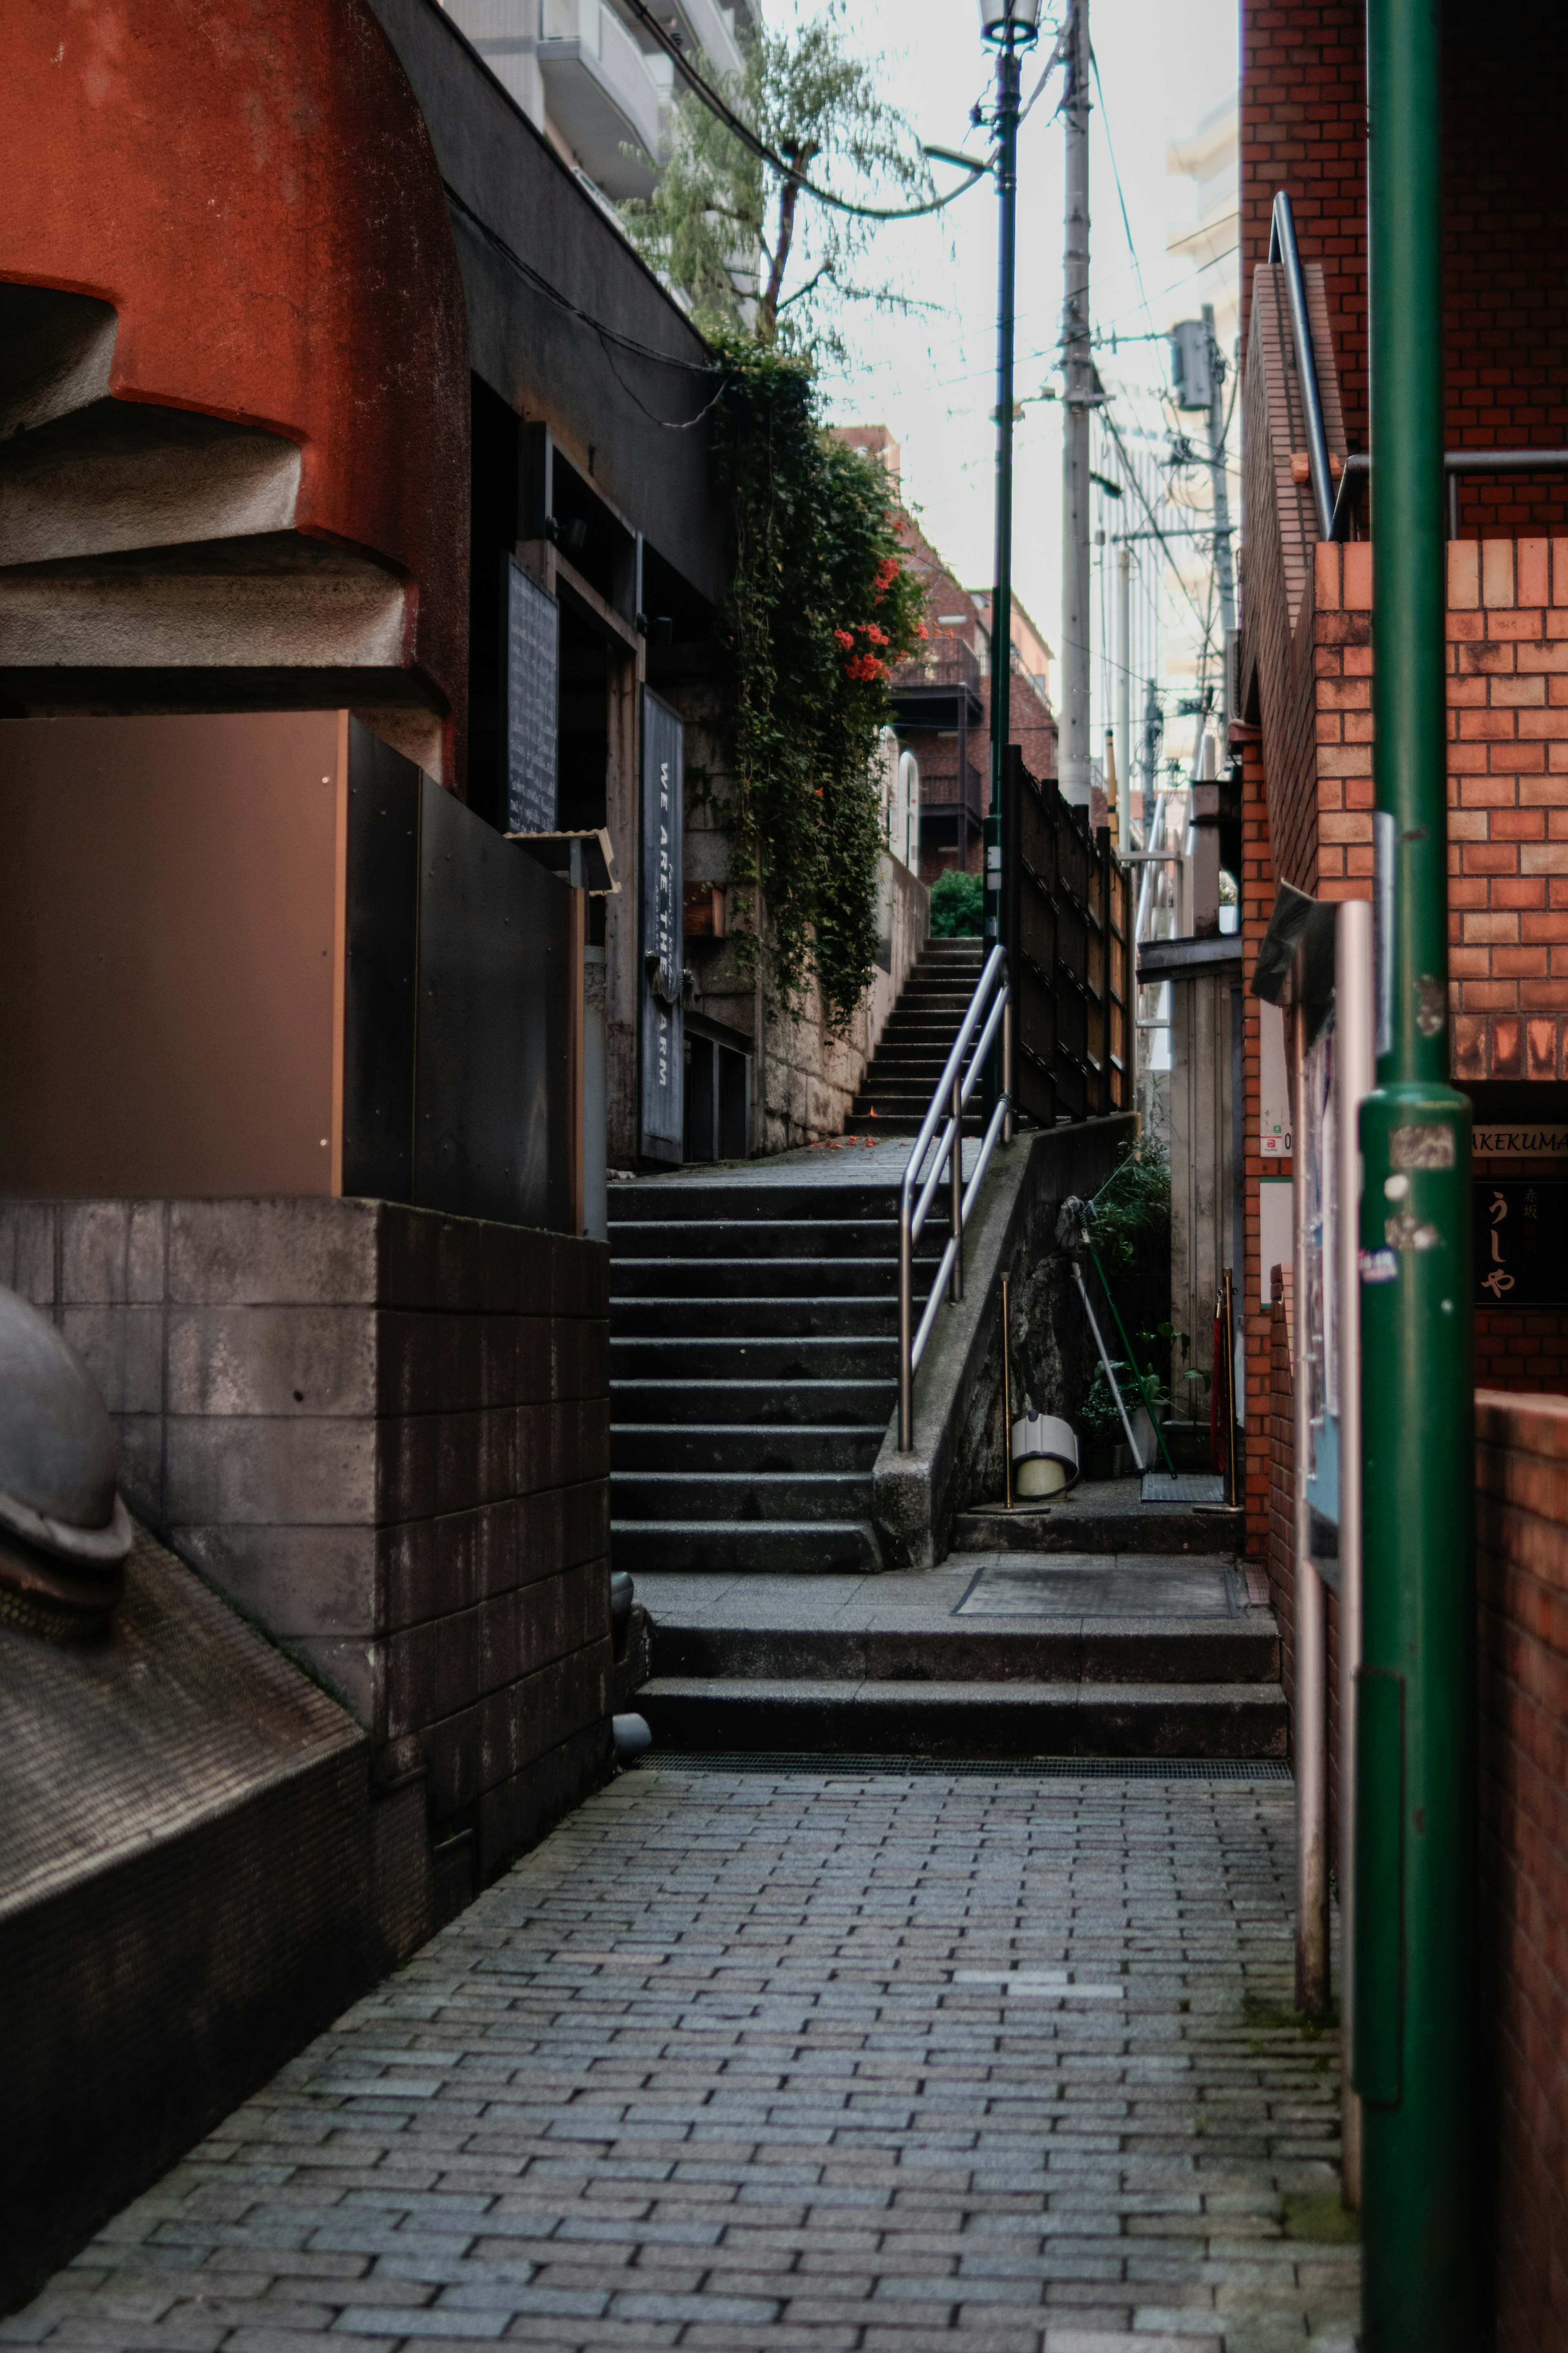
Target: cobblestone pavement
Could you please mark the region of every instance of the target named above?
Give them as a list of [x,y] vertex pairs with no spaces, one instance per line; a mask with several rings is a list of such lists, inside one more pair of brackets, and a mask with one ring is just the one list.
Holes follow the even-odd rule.
[[0,2330],[0,2343],[176,2353],[292,2353],[330,2333],[369,2353],[502,2340],[566,2352],[672,2347],[902,2353],[1266,2353],[1303,2344],[1351,2353],[1357,2250],[1282,2236],[1283,2199],[1334,2189],[1338,2092],[1332,2038],[1304,2038],[1289,2018],[1291,1794],[1289,1784],[862,1772],[763,1773],[666,1767],[624,1775],[247,2103]]

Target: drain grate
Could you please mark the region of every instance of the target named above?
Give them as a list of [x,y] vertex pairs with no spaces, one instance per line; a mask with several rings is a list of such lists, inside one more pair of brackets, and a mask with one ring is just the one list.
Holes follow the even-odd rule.
[[1042,1757],[1008,1759],[909,1757],[879,1753],[707,1752],[654,1748],[643,1753],[629,1769],[818,1777],[869,1775],[1135,1780],[1154,1782],[1192,1781],[1289,1783],[1292,1778],[1289,1765],[1279,1760]]

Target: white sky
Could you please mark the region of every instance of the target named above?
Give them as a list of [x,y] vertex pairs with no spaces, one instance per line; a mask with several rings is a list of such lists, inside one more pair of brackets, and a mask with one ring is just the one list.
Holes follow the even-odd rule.
[[[845,319],[846,338],[863,357],[851,376],[827,380],[834,420],[886,423],[902,447],[904,495],[920,510],[928,533],[966,585],[990,582],[994,528],[994,378],[996,301],[996,204],[985,181],[941,215],[879,232],[875,273],[942,307],[936,315],[885,318],[859,307]],[[1168,226],[1194,218],[1192,184],[1166,177],[1166,141],[1185,135],[1237,84],[1237,0],[1098,0],[1090,26],[1106,101],[1091,114],[1091,301],[1097,328],[1144,334],[1194,312],[1234,260],[1203,280],[1172,262],[1164,250]],[[967,112],[993,82],[992,53],[980,41],[975,0],[852,0],[847,20],[856,47],[884,61],[888,93],[926,141],[983,153],[984,134],[970,128]],[[1020,399],[1037,391],[1053,368],[1061,302],[1063,132],[1055,113],[1059,73],[1024,126],[1020,136],[1016,391]],[[1017,591],[1049,643],[1059,645],[1060,409],[1054,404],[1029,405],[1016,430],[1015,579]],[[1118,375],[1163,381],[1165,354],[1158,344],[1121,353]],[[1147,296],[1146,311],[1130,257],[1106,139],[1109,129]],[[1042,22],[1040,45],[1023,69],[1026,100],[1055,37]],[[814,12],[807,0],[766,0],[772,25]],[[935,166],[940,187],[952,185],[951,167]]]

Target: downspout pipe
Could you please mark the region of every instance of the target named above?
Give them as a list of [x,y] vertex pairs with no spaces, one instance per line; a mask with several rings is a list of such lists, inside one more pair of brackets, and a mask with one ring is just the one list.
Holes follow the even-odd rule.
[[1376,818],[1380,892],[1392,876],[1392,950],[1378,1021],[1378,1084],[1362,1106],[1363,1661],[1356,1681],[1355,2088],[1363,2102],[1363,2353],[1470,2353],[1477,2340],[1473,1922],[1476,1899],[1476,1800],[1473,1360],[1469,1105],[1448,1083],[1440,68],[1439,0],[1370,0],[1368,10],[1369,222],[1374,558]]

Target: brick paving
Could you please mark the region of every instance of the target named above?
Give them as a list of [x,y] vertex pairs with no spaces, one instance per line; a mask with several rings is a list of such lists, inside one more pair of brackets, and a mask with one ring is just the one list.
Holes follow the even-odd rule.
[[146,2353],[286,2353],[335,2336],[369,2353],[501,2340],[565,2353],[670,2347],[910,2353],[1267,2353],[1304,2343],[1351,2353],[1357,2250],[1282,2235],[1282,2200],[1335,2187],[1338,2083],[1334,2037],[1304,2038],[1290,2021],[1291,1790],[1289,1784],[701,1769],[670,1766],[624,1774],[239,2110],[0,2329],[0,2344]]

